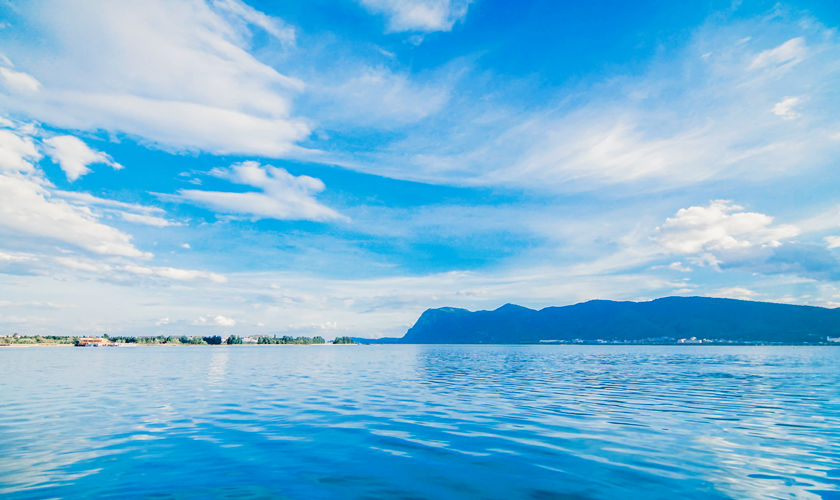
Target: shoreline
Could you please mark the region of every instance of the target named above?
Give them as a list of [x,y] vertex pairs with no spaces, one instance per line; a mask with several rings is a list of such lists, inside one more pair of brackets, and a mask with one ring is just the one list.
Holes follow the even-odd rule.
[[8,344],[0,343],[0,348],[33,347],[71,347],[94,348],[117,347],[197,347],[201,348],[212,347],[234,347],[238,348],[251,347],[281,347],[340,346],[344,345],[351,346],[363,345],[358,343],[352,344],[334,344],[330,343],[318,344],[296,344],[292,343],[286,344],[223,344],[219,345],[201,344],[183,344],[167,343],[163,344],[145,343],[120,343],[115,345],[93,346],[76,346],[71,343],[10,343]]
[[125,343],[103,346],[77,346],[67,343],[24,343],[0,344],[0,348],[67,347],[79,347],[87,349],[109,347],[131,348],[140,347],[185,347],[208,348],[230,347],[237,348],[311,347],[340,346],[404,345],[419,346],[531,346],[564,347],[576,346],[589,347],[608,346],[647,347],[651,346],[696,347],[840,347],[840,343],[814,344],[758,344],[714,343],[692,344],[679,343],[657,344],[589,343],[484,343],[477,344],[447,343],[372,343],[357,343],[349,344],[345,343],[303,344],[232,344],[217,345],[197,344],[163,344]]

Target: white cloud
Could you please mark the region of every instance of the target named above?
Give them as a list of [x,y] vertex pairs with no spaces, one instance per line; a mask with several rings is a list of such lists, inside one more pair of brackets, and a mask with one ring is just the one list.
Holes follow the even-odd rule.
[[720,289],[709,295],[716,297],[732,298],[742,300],[754,300],[758,295],[758,293],[750,289],[743,287],[729,287],[727,288]]
[[180,246],[181,248],[186,249],[191,249],[191,245],[188,243],[182,243]]
[[108,154],[93,150],[77,137],[67,135],[48,138],[44,140],[48,153],[54,162],[58,163],[69,181],[73,181],[90,172],[88,165],[98,163],[102,163],[118,170],[124,168],[120,164],[114,161]]
[[31,172],[34,170],[33,163],[39,160],[42,155],[37,149],[31,138],[13,132],[9,130],[0,130],[0,172],[5,171]]
[[181,282],[208,281],[214,283],[226,283],[227,279],[224,275],[212,272],[163,266],[149,266],[132,263],[108,262],[73,256],[59,256],[47,260],[72,270],[92,274],[97,278],[110,281],[119,282],[129,281],[138,278],[150,279],[167,282],[174,281]]
[[774,104],[772,111],[774,114],[786,120],[796,119],[802,115],[794,109],[801,101],[801,99],[797,97],[787,97]]
[[383,67],[353,66],[321,79],[320,83],[313,83],[310,88],[317,106],[319,117],[326,126],[339,122],[338,127],[368,127],[383,128],[415,122],[440,111],[446,104],[450,97],[452,75],[444,75],[445,80],[427,84],[420,83],[407,74],[393,72]]
[[218,10],[229,13],[238,18],[245,23],[254,25],[259,27],[285,45],[293,45],[295,42],[295,30],[276,17],[269,16],[238,0],[213,0],[213,6]]
[[388,18],[388,32],[415,31],[423,32],[446,31],[451,30],[454,24],[462,20],[466,16],[471,0],[359,0],[362,5],[372,12],[383,14]]
[[[19,247],[30,247],[41,253],[8,252],[0,248],[0,261],[7,272],[17,272],[53,275],[64,269],[79,273],[93,274],[93,278],[118,282],[145,280],[187,282],[201,280],[217,283],[226,283],[226,276],[213,272],[162,266],[141,265],[126,259],[150,259],[153,255],[135,248],[130,235],[100,221],[104,214],[116,215],[127,221],[161,227],[177,225],[159,216],[164,211],[160,208],[100,198],[86,193],[56,190],[34,163],[41,157],[32,138],[19,131],[0,130],[0,237],[1,242]],[[98,153],[86,151],[83,143],[81,149],[74,149],[78,144],[66,135],[57,147],[62,160],[85,162]],[[95,259],[73,255],[74,248],[100,255]],[[71,144],[70,149],[63,148],[62,144]],[[81,158],[73,155],[81,151]],[[57,146],[54,141],[49,147]]]
[[125,220],[129,222],[157,227],[166,227],[178,225],[177,223],[168,220],[164,218],[150,215],[127,212],[120,212],[121,217]]
[[21,253],[11,253],[0,251],[0,262],[7,263],[11,262],[14,263],[30,261],[34,258],[31,254]]
[[[807,25],[789,20],[768,29],[764,22],[752,21],[722,27],[713,23],[698,29],[685,47],[654,60],[638,75],[615,74],[601,81],[586,81],[575,87],[561,88],[552,96],[537,81],[532,84],[541,91],[539,106],[519,106],[507,95],[522,96],[522,87],[476,87],[486,91],[481,100],[465,98],[456,84],[442,113],[427,117],[415,128],[373,154],[362,151],[335,161],[344,166],[391,177],[444,184],[516,187],[546,192],[565,193],[607,188],[660,191],[727,179],[751,181],[801,173],[805,170],[829,167],[840,152],[835,123],[840,107],[833,91],[840,83],[840,41],[836,32],[813,23]],[[810,113],[799,117],[796,127],[766,117],[781,96],[806,95]],[[748,70],[756,59],[768,70]],[[780,40],[790,40],[791,33],[803,35],[779,47]],[[779,111],[797,113],[796,105]],[[774,70],[787,68],[796,63],[796,71]],[[804,39],[812,40],[806,51]],[[744,32],[755,35],[744,40]],[[476,85],[466,89],[475,94]]]
[[95,2],[68,2],[57,0],[34,5],[23,4],[15,11],[22,19],[19,24],[27,26],[27,35],[40,37],[41,43],[10,47],[6,53],[41,80],[41,91],[30,95],[4,95],[0,91],[0,105],[61,128],[109,131],[133,135],[166,148],[263,155],[273,157],[285,155],[295,148],[295,143],[309,135],[309,127],[305,121],[291,116],[291,97],[303,89],[302,83],[253,58],[231,15],[241,22],[256,24],[275,35],[288,38],[289,34],[273,20],[236,1],[220,1],[212,6],[200,1]]
[[164,278],[177,281],[209,280],[218,283],[224,283],[228,280],[225,276],[217,273],[197,270],[183,269],[170,267],[148,266],[142,266],[134,264],[128,264],[115,268],[119,271],[123,271],[140,276],[150,276]]
[[217,325],[222,326],[235,326],[236,322],[234,319],[222,315],[218,315],[213,318],[213,322]]
[[755,57],[750,65],[750,69],[757,69],[771,66],[792,66],[800,62],[806,55],[807,50],[804,38],[800,37],[795,37],[774,48],[762,51]]
[[164,210],[158,207],[129,203],[97,197],[85,192],[64,191],[60,190],[52,190],[53,195],[67,200],[81,206],[97,206],[146,214],[164,213]]
[[31,138],[4,130],[0,130],[0,204],[0,233],[19,240],[24,236],[70,244],[98,254],[132,257],[150,257],[132,245],[130,236],[114,228],[101,223],[89,208],[72,205],[63,200],[52,197],[49,184],[30,162],[41,157],[34,148]]
[[233,319],[222,315],[217,315],[213,316],[204,316],[200,317],[192,323],[195,325],[206,325],[211,324],[219,326],[230,327],[235,326],[237,322]]
[[5,67],[0,67],[0,80],[5,87],[13,93],[20,94],[34,93],[39,91],[41,87],[40,82],[30,75],[22,72],[18,72]]
[[172,199],[191,202],[222,213],[244,216],[253,219],[307,220],[322,221],[341,219],[347,219],[332,209],[318,202],[314,195],[324,190],[324,183],[318,179],[307,176],[294,176],[283,169],[271,166],[262,166],[256,162],[248,161],[232,165],[229,169],[215,169],[211,173],[216,176],[236,183],[258,188],[260,192],[230,192],[191,190],[180,190]]
[[89,209],[73,206],[62,200],[52,198],[42,183],[26,177],[14,175],[0,175],[0,222],[0,229],[18,238],[24,235],[38,239],[42,238],[56,242],[67,243],[98,254],[132,257],[149,257],[150,255],[137,249],[131,242],[131,236],[114,228],[101,223]]
[[97,207],[98,211],[116,216],[129,222],[157,227],[168,227],[182,225],[160,216],[165,211],[159,207],[123,202],[94,196],[88,193],[58,190],[52,190],[52,196],[64,199],[77,206],[86,208]]
[[717,200],[704,207],[696,206],[680,209],[673,218],[668,218],[658,230],[658,241],[668,250],[676,254],[691,254],[708,253],[715,254],[721,252],[744,250],[756,247],[776,247],[781,245],[782,240],[791,238],[800,233],[797,227],[790,225],[773,225],[773,217],[755,212],[745,212],[742,207],[725,200]]
[[840,247],[840,236],[828,236],[824,238],[824,239],[827,244],[828,249],[832,249]]
[[668,265],[669,269],[681,272],[691,272],[692,268],[683,264],[682,262],[677,261]]

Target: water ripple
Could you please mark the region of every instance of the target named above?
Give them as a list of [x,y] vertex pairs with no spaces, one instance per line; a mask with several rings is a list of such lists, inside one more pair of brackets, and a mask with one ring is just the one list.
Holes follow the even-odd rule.
[[590,498],[640,497],[649,498],[837,498],[840,492],[840,348],[625,346],[494,346],[220,347],[105,349],[32,348],[0,350],[0,496],[11,498],[130,496],[193,498]]

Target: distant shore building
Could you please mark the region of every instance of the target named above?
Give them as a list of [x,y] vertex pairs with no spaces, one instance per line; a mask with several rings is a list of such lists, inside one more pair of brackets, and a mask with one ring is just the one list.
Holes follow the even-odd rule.
[[82,347],[97,347],[104,346],[115,345],[105,338],[101,337],[81,337],[76,345]]
[[678,343],[685,344],[698,344],[703,343],[703,339],[698,339],[695,337],[691,337],[687,339],[686,338],[682,338],[678,340]]

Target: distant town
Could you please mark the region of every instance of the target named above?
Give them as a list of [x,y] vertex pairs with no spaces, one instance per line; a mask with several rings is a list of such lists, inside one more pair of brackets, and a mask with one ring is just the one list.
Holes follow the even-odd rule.
[[10,335],[0,335],[0,346],[23,345],[70,345],[82,347],[97,347],[129,345],[276,345],[354,344],[353,338],[348,337],[338,337],[328,343],[322,336],[311,337],[273,336],[251,336],[223,335],[201,336],[67,336],[41,335],[22,335],[15,333]]

